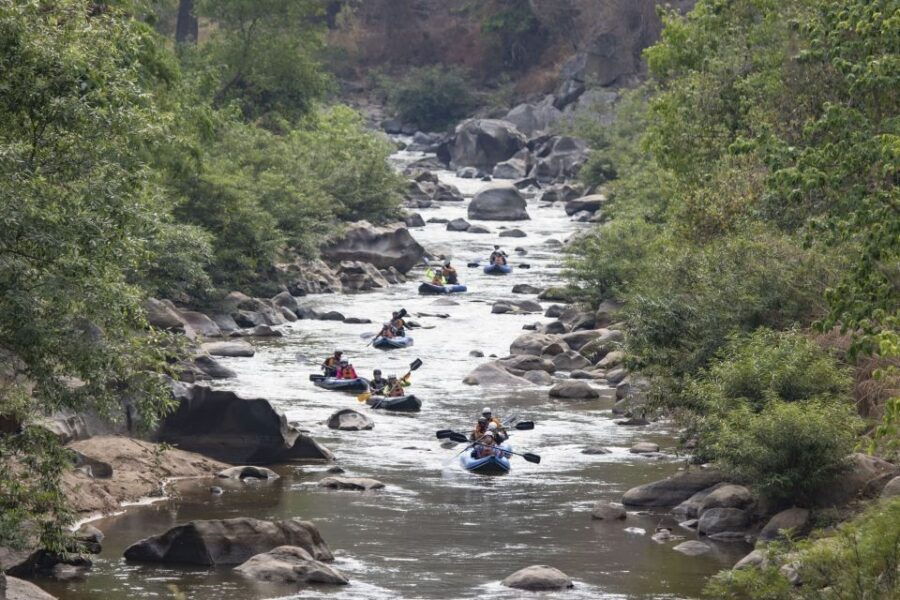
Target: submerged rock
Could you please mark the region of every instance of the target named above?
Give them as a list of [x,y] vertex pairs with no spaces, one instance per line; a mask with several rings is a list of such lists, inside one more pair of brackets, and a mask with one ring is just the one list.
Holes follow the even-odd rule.
[[223,341],[219,342],[214,342],[206,343],[201,345],[201,350],[212,356],[229,357],[251,357],[255,355],[255,350],[251,344],[243,341]]
[[586,382],[583,380],[567,380],[556,384],[550,389],[549,393],[550,397],[568,399],[591,399],[599,397],[599,393]]
[[707,553],[712,550],[711,546],[703,542],[695,540],[691,540],[680,543],[672,549],[688,556],[699,556]]
[[592,509],[592,518],[598,520],[622,520],[626,519],[627,515],[626,511],[622,505],[609,502],[602,501],[596,503]]
[[237,567],[235,571],[246,577],[259,581],[274,583],[317,583],[324,584],[345,585],[350,582],[340,571],[313,558],[311,554],[303,548],[295,546],[280,546],[268,552],[256,555]]
[[349,490],[366,491],[385,488],[385,485],[381,482],[371,478],[356,478],[331,476],[322,479],[318,484],[319,487],[323,487],[328,489]]
[[352,409],[342,409],[332,414],[327,421],[327,426],[332,429],[351,431],[370,430],[374,428],[374,421],[367,416]]
[[278,474],[268,468],[253,466],[236,466],[221,471],[216,474],[217,477],[225,479],[235,479],[242,480],[248,478],[252,478],[262,480],[275,480],[281,478]]

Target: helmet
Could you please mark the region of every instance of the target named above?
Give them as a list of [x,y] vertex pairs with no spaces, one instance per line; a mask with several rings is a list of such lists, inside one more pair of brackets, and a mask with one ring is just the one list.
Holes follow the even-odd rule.
[[450,261],[446,261],[444,264],[445,267],[450,267],[451,263]]
[[487,415],[492,414],[491,408],[489,407],[484,407],[482,411],[482,415]]
[[335,356],[340,356],[344,353],[343,352],[339,350],[335,350],[334,353]]
[[376,376],[380,376],[382,373],[380,369],[375,369],[374,371],[374,375]]
[[389,381],[392,381],[397,379],[396,375],[389,375],[388,378]]
[[497,424],[493,422],[491,422],[488,426],[488,430],[492,432],[496,431],[497,427]]
[[341,365],[344,366],[349,365],[349,361],[346,359],[342,359],[340,362]]
[[500,246],[498,245],[494,245],[494,248],[495,250],[500,248]]

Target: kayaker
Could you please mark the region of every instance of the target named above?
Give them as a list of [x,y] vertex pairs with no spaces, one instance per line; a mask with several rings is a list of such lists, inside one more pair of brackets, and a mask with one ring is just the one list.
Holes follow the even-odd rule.
[[493,417],[491,407],[484,407],[482,411],[482,418],[486,419],[488,423],[488,427],[492,423],[496,426],[497,430],[506,435],[506,432],[502,422],[497,418]]
[[475,442],[487,432],[489,420],[483,417],[478,419],[477,423],[474,429],[470,435],[470,439]]
[[353,366],[349,362],[349,361],[345,359],[340,361],[337,378],[346,380],[349,379],[357,379],[358,376]]
[[369,383],[371,393],[375,395],[384,395],[385,392],[388,385],[388,380],[382,377],[382,370],[376,369],[373,373],[373,377]]
[[342,352],[336,350],[332,356],[326,358],[322,365],[322,370],[323,368],[326,377],[335,377],[336,375],[342,359]]
[[494,251],[491,253],[489,261],[491,265],[507,265],[507,254],[501,249],[499,245],[494,245]]
[[405,310],[401,310],[400,312],[393,312],[391,321],[390,322],[390,326],[393,334],[397,337],[405,337],[406,324],[402,317],[406,315]]
[[445,261],[441,274],[448,285],[458,285],[458,274],[456,270],[451,265],[451,261]]
[[398,379],[395,375],[389,375],[387,383],[387,397],[399,397],[406,396],[404,387],[410,385],[408,376],[402,379]]
[[479,441],[479,442],[476,448],[475,458],[481,458],[491,456],[496,454],[496,446],[497,442],[492,433],[486,433]]
[[437,271],[434,275],[431,281],[431,284],[437,286],[441,286],[445,285],[444,277],[441,271]]

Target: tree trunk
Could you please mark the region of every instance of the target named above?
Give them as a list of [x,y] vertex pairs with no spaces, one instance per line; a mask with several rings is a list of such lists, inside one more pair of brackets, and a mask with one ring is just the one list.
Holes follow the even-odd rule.
[[176,28],[176,43],[196,43],[198,38],[198,21],[193,11],[194,5],[193,0],[179,0],[179,5]]

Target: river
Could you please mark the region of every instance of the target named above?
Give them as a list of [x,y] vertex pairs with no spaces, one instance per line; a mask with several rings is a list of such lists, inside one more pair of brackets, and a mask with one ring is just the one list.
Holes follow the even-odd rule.
[[[254,358],[222,359],[239,376],[215,384],[250,397],[266,397],[331,449],[349,476],[373,477],[387,484],[385,489],[366,493],[331,491],[315,487],[329,465],[286,465],[275,468],[283,477],[273,483],[228,484],[220,497],[209,494],[209,482],[184,482],[171,486],[172,497],[93,522],[107,535],[90,577],[81,582],[39,582],[58,598],[76,600],[317,598],[352,599],[522,598],[697,598],[707,576],[734,563],[749,549],[743,544],[714,544],[715,551],[700,557],[686,557],[671,549],[680,539],[660,544],[649,539],[658,525],[672,526],[676,534],[692,540],[697,533],[679,528],[668,512],[630,512],[626,521],[592,521],[589,509],[598,500],[618,501],[627,488],[672,474],[682,465],[674,453],[674,433],[665,422],[641,428],[620,427],[613,423],[611,389],[599,401],[550,400],[546,387],[506,390],[463,385],[463,377],[488,358],[471,357],[470,350],[503,357],[525,324],[550,321],[540,315],[491,315],[491,304],[500,298],[533,298],[510,293],[515,282],[543,287],[559,282],[562,254],[553,240],[562,241],[586,225],[572,223],[561,207],[540,207],[534,197],[529,202],[530,221],[512,224],[484,222],[492,234],[449,233],[441,223],[410,231],[425,247],[451,254],[469,293],[445,299],[417,295],[418,280],[360,295],[318,295],[301,299],[302,304],[380,322],[402,306],[425,328],[413,330],[414,347],[387,353],[364,347],[377,325],[354,325],[328,321],[300,321],[283,326],[284,338],[258,342]],[[206,569],[125,563],[121,553],[132,542],[191,519],[236,517],[271,519],[298,517],[315,522],[336,556],[335,566],[351,578],[351,586],[303,588],[251,584],[234,575],[230,568]],[[420,357],[425,363],[413,376],[412,392],[424,400],[423,412],[408,417],[360,408],[376,421],[372,431],[341,432],[328,429],[323,422],[337,409],[359,406],[353,396],[316,389],[308,379],[318,363],[338,347],[365,377],[375,368],[402,375],[411,361]],[[477,476],[463,471],[454,459],[457,451],[442,448],[433,431],[444,428],[469,429],[485,404],[501,416],[513,413],[536,422],[534,431],[515,432],[511,441],[516,449],[541,454],[540,465],[514,458],[512,473],[502,477]],[[577,582],[573,591],[530,595],[502,587],[499,582],[510,573],[534,563],[557,566]],[[460,179],[445,171],[440,180],[459,186],[468,200],[422,211],[423,217],[464,218],[469,197],[489,183]],[[507,276],[489,276],[465,263],[484,260],[498,239],[509,252],[512,265],[531,264]],[[645,458],[627,451],[635,441],[655,441],[672,454],[670,459]],[[523,229],[525,238],[497,238],[502,225]],[[580,452],[591,445],[609,448],[610,454],[590,455]],[[418,156],[402,152],[393,156],[399,165]],[[418,313],[445,313],[449,318],[419,317]],[[524,257],[511,250],[518,245],[528,251]]]

